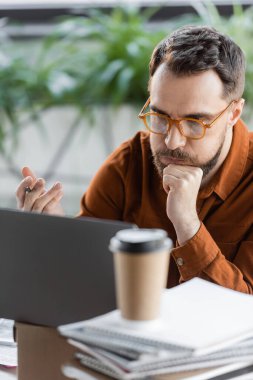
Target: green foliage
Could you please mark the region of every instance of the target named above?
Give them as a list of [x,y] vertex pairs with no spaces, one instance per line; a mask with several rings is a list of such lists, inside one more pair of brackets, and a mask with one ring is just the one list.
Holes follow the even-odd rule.
[[233,14],[228,18],[223,17],[219,14],[217,9],[211,1],[203,4],[200,15],[202,23],[211,25],[221,32],[222,32],[230,36],[242,49],[246,57],[246,77],[244,97],[248,106],[248,111],[253,105],[253,51],[252,47],[253,35],[253,5],[244,10],[241,5],[237,4],[233,5]]
[[93,106],[110,104],[116,106],[127,103],[139,106],[144,102],[147,96],[148,72],[148,66],[151,54],[155,45],[174,29],[186,24],[209,24],[231,36],[242,48],[246,55],[248,64],[247,68],[245,97],[249,105],[253,105],[253,51],[252,47],[253,27],[253,6],[244,11],[240,6],[235,6],[233,15],[226,19],[220,16],[214,5],[203,2],[192,2],[199,16],[185,15],[165,23],[154,25],[148,21],[156,9],[149,9],[144,12],[136,8],[115,8],[109,15],[97,10],[91,11],[88,18],[80,17],[73,17],[61,19],[56,25],[52,34],[43,40],[30,58],[27,54],[17,50],[6,34],[5,30],[0,24],[0,149],[4,152],[4,141],[9,133],[17,140],[17,133],[26,123],[27,117],[39,125],[41,112],[55,106],[64,107],[70,105],[76,108],[79,116],[90,116]]
[[[43,40],[40,49],[34,53],[34,57],[28,57],[23,53],[18,53],[9,39],[2,44],[2,55],[0,55],[0,150],[4,149],[4,139],[10,127],[14,137],[23,124],[22,120],[25,113],[34,120],[40,121],[40,112],[52,107],[72,105],[81,113],[88,115],[93,106],[99,104],[106,104],[119,105],[123,103],[141,104],[147,96],[148,64],[154,45],[165,36],[165,32],[161,30],[150,30],[146,22],[155,10],[140,13],[137,8],[119,9],[114,10],[108,15],[96,10],[90,12],[89,18],[75,17],[60,20],[51,35]],[[0,34],[0,42],[4,40]]]
[[[124,103],[131,103],[135,104],[145,99],[147,93],[148,65],[153,48],[165,35],[165,31],[148,30],[147,23],[149,15],[142,14],[135,8],[126,9],[114,9],[110,15],[103,14],[98,10],[90,12],[90,19],[76,18],[67,19],[60,24],[53,35],[44,42],[44,54],[48,54],[48,48],[52,49],[60,42],[58,49],[59,55],[57,67],[58,74],[55,78],[64,74],[65,82],[70,84],[70,92],[77,91],[81,101],[84,105],[103,104],[111,104],[118,105]],[[64,78],[59,77],[59,83]]]

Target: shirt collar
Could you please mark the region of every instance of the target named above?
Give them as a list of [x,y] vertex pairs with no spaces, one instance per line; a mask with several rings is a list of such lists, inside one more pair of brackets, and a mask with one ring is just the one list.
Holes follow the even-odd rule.
[[231,146],[228,154],[221,168],[207,187],[202,189],[200,192],[200,196],[202,199],[210,196],[214,192],[224,201],[238,184],[240,181],[243,175],[249,151],[249,136],[247,128],[243,121],[240,119],[235,125],[233,131],[233,138]]

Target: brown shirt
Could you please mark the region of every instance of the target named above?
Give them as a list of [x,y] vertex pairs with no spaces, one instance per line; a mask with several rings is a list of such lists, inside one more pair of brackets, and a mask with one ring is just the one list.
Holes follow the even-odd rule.
[[140,132],[132,139],[124,143],[110,155],[93,179],[87,191],[82,198],[80,215],[126,221],[134,223],[140,227],[165,229],[177,248],[173,249],[168,279],[168,288],[197,276],[229,288],[248,293],[253,293],[253,229],[252,225],[253,217],[253,133],[249,132],[243,122],[239,121],[235,126],[232,144],[228,155],[222,167],[209,185],[199,192],[197,203],[198,214],[202,224],[196,235],[183,246],[177,246],[175,230],[166,213],[166,194],[162,186],[162,181],[157,173],[152,160],[148,133]]

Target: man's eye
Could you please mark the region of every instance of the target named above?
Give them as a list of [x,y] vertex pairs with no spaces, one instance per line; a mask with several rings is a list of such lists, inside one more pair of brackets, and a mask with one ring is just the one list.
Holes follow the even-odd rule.
[[191,118],[195,120],[202,120],[200,121],[204,120],[199,116],[192,116]]

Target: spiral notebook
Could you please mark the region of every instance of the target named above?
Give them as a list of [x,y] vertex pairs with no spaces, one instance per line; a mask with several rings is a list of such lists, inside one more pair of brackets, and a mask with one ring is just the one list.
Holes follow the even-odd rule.
[[[187,371],[192,372],[198,370],[201,372],[208,372],[215,368],[219,367],[222,373],[241,368],[247,368],[247,371],[253,372],[253,346],[244,349],[236,348],[225,351],[221,354],[217,353],[196,357],[190,356],[187,358],[182,357],[177,359],[169,357],[155,361],[155,357],[150,356],[150,361],[141,359],[131,361],[124,358],[117,354],[113,354],[109,351],[94,348],[72,340],[68,341],[80,350],[76,355],[76,359],[83,365],[87,367],[112,377],[119,380],[127,380],[140,379],[163,374],[173,374]],[[238,354],[240,358],[238,361]]]
[[119,341],[127,347],[129,342],[133,348],[133,342],[136,349],[143,346],[159,347],[161,349],[176,349],[190,351],[197,356],[211,353],[230,346],[245,339],[253,337],[253,296],[228,289],[198,278],[195,278],[172,289],[165,289],[163,295],[160,320],[144,324],[138,328],[131,328],[131,324],[125,323],[117,310],[83,322],[66,325],[59,328],[60,333],[71,338],[85,338],[84,342],[100,341],[105,344],[115,344]]
[[[142,374],[142,377],[132,376],[131,380],[143,379],[156,380],[234,380],[252,380],[253,376],[253,361],[249,362],[245,362],[205,369],[189,370],[172,373],[168,373],[166,369],[163,371],[158,372],[152,375],[151,373]],[[98,377],[87,375],[86,371],[72,365],[65,364],[62,369],[63,374],[68,378],[78,380],[94,380]],[[91,360],[84,363],[86,367],[110,377],[118,380],[131,379],[126,377],[124,378],[117,375],[112,371],[98,362],[94,364],[94,361],[91,365]]]
[[122,319],[118,310],[114,311],[93,319],[75,324],[59,327],[60,334],[71,339],[69,342],[80,349],[78,359],[82,364],[118,379],[130,380],[136,378],[141,378],[145,375],[152,375],[160,373],[170,373],[238,363],[248,363],[253,360],[253,297],[248,295],[230,290],[200,279],[196,278],[188,282],[171,289],[164,291],[160,319],[156,321],[143,323],[138,325],[127,322]]

